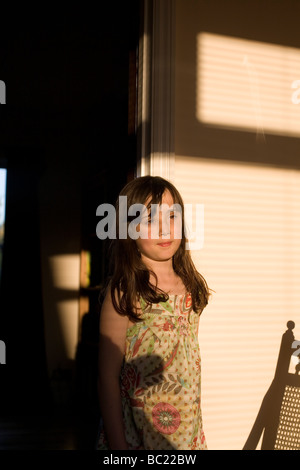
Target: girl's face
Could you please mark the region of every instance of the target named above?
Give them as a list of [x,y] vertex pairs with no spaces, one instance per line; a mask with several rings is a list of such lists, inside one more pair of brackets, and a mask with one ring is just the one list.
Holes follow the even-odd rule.
[[[144,262],[151,261],[165,261],[170,260],[179,248],[181,241],[181,229],[182,223],[181,212],[173,208],[174,201],[169,191],[165,191],[162,197],[162,206],[158,206],[161,210],[151,211],[151,205],[147,214],[143,217],[140,225],[144,226],[139,228],[144,230],[142,231],[147,234],[147,238],[138,238],[136,242],[142,258]],[[145,206],[150,202],[147,199]]]

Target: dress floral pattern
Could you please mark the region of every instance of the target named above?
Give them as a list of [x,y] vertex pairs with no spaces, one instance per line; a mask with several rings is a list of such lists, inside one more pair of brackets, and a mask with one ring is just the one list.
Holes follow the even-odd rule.
[[[207,448],[202,425],[202,418],[200,402],[201,378],[201,364],[198,340],[198,333],[199,315],[191,310],[191,297],[189,293],[184,295],[170,295],[168,301],[154,304],[149,308],[141,299],[142,315],[142,321],[135,324],[127,330],[125,356],[120,378],[120,386],[123,409],[125,434],[130,449],[163,450],[203,450]],[[108,449],[104,431],[100,431],[98,450],[104,450]]]

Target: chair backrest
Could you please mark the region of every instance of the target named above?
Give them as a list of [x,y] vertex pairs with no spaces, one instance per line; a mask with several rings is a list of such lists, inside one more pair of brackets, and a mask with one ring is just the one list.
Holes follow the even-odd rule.
[[[282,337],[276,369],[274,378],[269,389],[264,398],[260,409],[254,424],[247,440],[244,446],[244,450],[255,450],[263,433],[261,450],[300,450],[300,359],[300,341],[295,340],[292,330],[296,327],[294,322],[290,321],[286,324],[288,328]],[[290,373],[291,363],[291,359],[294,370]]]
[[[274,446],[274,450],[300,450],[300,385],[299,383],[295,385],[286,385],[283,394],[276,436]],[[296,378],[300,379],[300,377]]]

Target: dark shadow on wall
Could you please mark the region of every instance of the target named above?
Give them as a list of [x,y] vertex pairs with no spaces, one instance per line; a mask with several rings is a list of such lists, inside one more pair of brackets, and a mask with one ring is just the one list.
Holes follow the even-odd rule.
[[[66,422],[77,431],[79,414],[87,423],[83,430],[92,429],[94,419],[88,423],[91,393],[95,405],[95,359],[98,355],[88,343],[93,341],[98,330],[88,311],[84,318],[82,328],[84,337],[79,339],[77,362],[67,362],[66,335],[59,314],[59,306],[63,301],[78,300],[79,291],[57,288],[49,263],[50,257],[58,255],[79,254],[85,248],[82,239],[95,231],[97,220],[95,214],[98,205],[105,202],[114,203],[116,195],[126,182],[127,174],[135,168],[135,135],[128,136],[128,53],[135,45],[138,0],[115,5],[110,3],[101,6],[94,16],[89,8],[87,16],[81,7],[76,15],[75,8],[65,16],[62,11],[52,19],[50,11],[37,20],[38,14],[7,18],[0,31],[1,78],[7,85],[7,106],[0,106],[0,122],[1,150],[9,164],[7,194],[6,231],[0,299],[0,339],[6,343],[6,365],[0,368],[0,414],[8,413],[18,421],[21,415],[30,415],[26,425],[42,412],[52,419],[54,407],[60,416],[66,415]],[[99,239],[93,264],[96,268],[95,285],[106,275],[103,259],[107,251]],[[81,447],[83,442],[91,446],[86,434],[76,446]],[[74,387],[74,368],[77,364],[76,375],[76,387]],[[89,195],[84,194],[87,186],[90,190]],[[64,432],[63,423],[57,426]],[[48,420],[42,420],[47,428]],[[66,438],[71,431],[68,426]],[[105,187],[99,177],[105,180]]]
[[261,407],[243,450],[255,450],[262,435],[263,435],[261,450],[300,450],[300,388],[299,363],[296,365],[294,374],[289,372],[291,357],[297,350],[296,343],[300,343],[295,341],[294,335],[292,331],[296,325],[292,320],[287,323],[288,328],[282,337],[274,379],[262,402]]
[[89,310],[83,315],[81,327],[81,337],[77,347],[75,362],[75,387],[74,400],[77,413],[81,421],[86,426],[82,426],[84,432],[79,441],[82,443],[86,442],[85,448],[94,449],[94,445],[98,431],[100,416],[98,392],[97,391],[98,369],[99,345],[99,321],[101,306],[101,299],[99,302],[99,289],[94,289],[88,290],[89,302]]

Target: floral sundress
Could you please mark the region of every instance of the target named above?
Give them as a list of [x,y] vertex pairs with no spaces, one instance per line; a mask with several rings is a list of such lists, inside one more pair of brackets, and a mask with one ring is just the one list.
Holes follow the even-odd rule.
[[[201,394],[201,363],[198,339],[199,315],[190,310],[191,304],[191,297],[189,293],[182,295],[170,295],[168,301],[159,303],[146,308],[146,304],[141,299],[142,321],[135,324],[127,329],[125,356],[120,378],[120,384],[124,421],[125,436],[130,449],[161,450],[202,450],[207,449],[205,437],[203,430],[200,398]],[[108,448],[104,430],[101,430],[97,448],[102,451]]]

